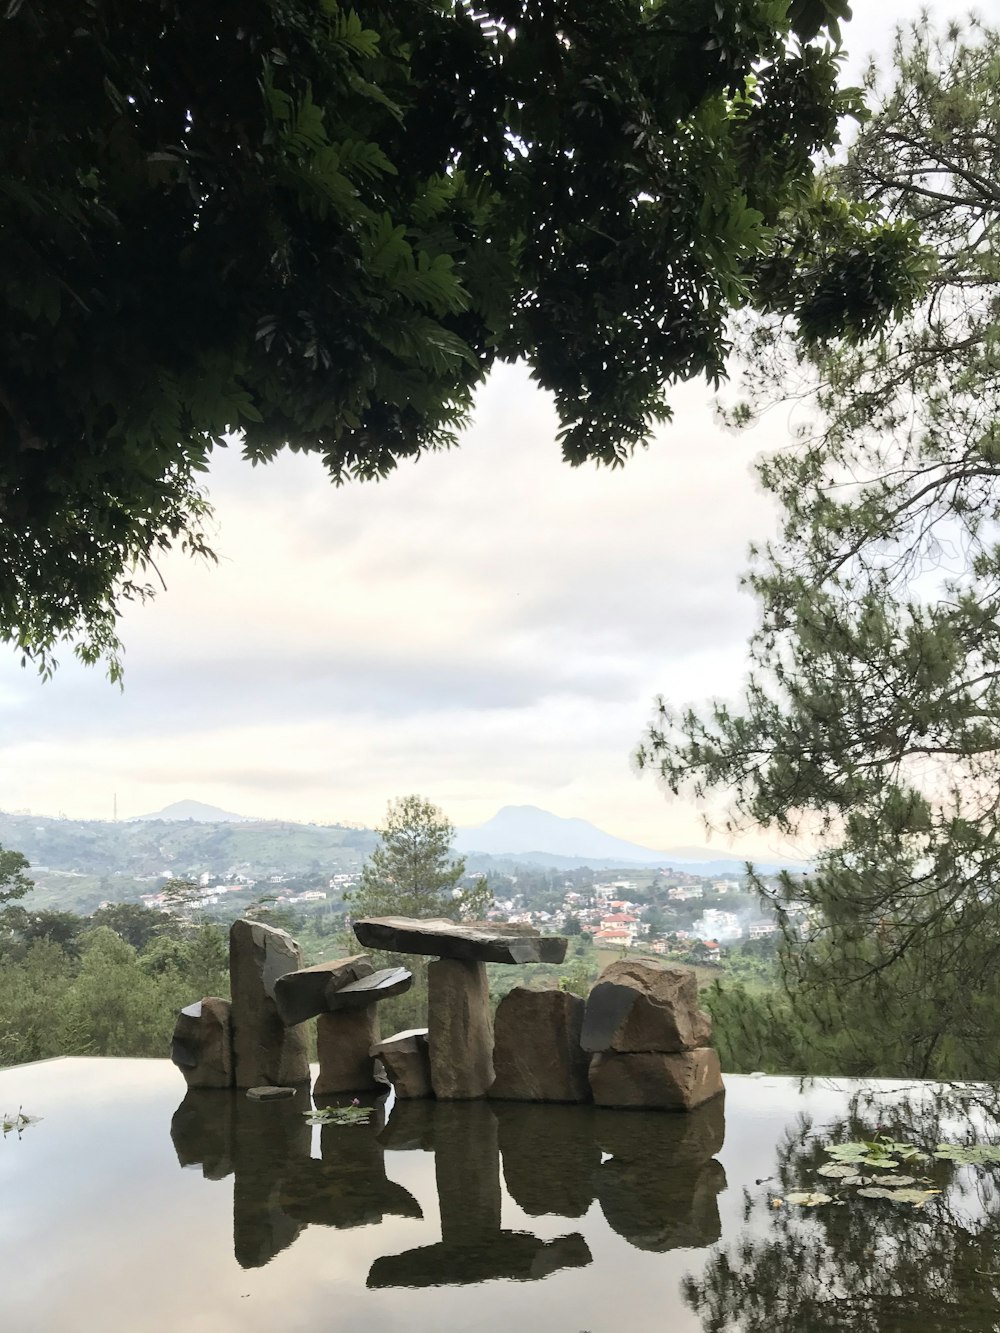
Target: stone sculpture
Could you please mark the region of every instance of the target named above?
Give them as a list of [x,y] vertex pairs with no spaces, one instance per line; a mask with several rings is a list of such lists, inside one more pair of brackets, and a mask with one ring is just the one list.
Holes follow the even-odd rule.
[[264,1085],[295,1085],[307,1082],[310,1076],[304,1029],[299,1025],[285,1026],[275,1001],[275,985],[279,978],[301,968],[302,958],[299,946],[285,931],[257,922],[237,920],[230,929],[230,978],[232,994],[231,1014],[235,1085],[244,1089]]
[[381,1062],[394,1089],[397,1099],[414,1099],[427,1098],[433,1096],[427,1029],[411,1029],[397,1034],[371,1047],[371,1055]]
[[582,1048],[593,1053],[588,1075],[594,1100],[600,1106],[676,1110],[690,1110],[724,1091],[717,1054],[707,1045],[711,1031],[709,1018],[698,1007],[696,975],[689,970],[673,968],[659,960],[623,960],[608,967],[587,998],[581,1037]]
[[190,1088],[227,1088],[233,1085],[233,1067],[231,1033],[231,1006],[229,1001],[209,996],[182,1009],[176,1021],[171,1046],[171,1059],[181,1070]]
[[286,1025],[295,1025],[327,1011],[329,997],[342,987],[371,975],[374,969],[369,956],[362,954],[290,972],[279,978],[275,984],[275,1001],[279,1014]]
[[584,1102],[590,1099],[588,1076],[589,1057],[581,1047],[581,1034],[585,1005],[583,998],[558,990],[537,991],[517,986],[501,1000],[497,1008],[494,1025],[495,1038],[494,1055],[495,1080],[490,1090],[490,1096],[497,1099],[550,1102]]

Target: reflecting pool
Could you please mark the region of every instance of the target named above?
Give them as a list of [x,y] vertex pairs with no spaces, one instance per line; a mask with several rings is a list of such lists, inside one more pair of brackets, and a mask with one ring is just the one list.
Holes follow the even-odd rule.
[[[726,1097],[685,1115],[501,1103],[373,1102],[369,1124],[308,1124],[309,1098],[256,1103],[238,1093],[185,1090],[167,1061],[65,1059],[0,1071],[0,1111],[42,1117],[0,1140],[0,1328],[11,1333],[139,1333],[143,1330],[370,1330],[595,1333],[654,1330],[684,1333],[820,1333],[824,1330],[979,1333],[1000,1328],[1000,1165],[933,1160],[936,1143],[1000,1142],[1000,1102],[994,1088],[728,1076]],[[906,1167],[927,1197],[920,1206],[858,1195],[824,1172],[832,1142],[903,1141],[922,1150]],[[817,1205],[794,1204],[795,1191],[826,1195]]]

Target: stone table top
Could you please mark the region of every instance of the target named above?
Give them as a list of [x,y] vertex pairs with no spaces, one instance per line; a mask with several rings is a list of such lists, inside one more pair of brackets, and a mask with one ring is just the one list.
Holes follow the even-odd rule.
[[362,918],[352,924],[356,937],[364,946],[399,953],[411,953],[469,962],[491,962],[512,964],[535,963],[562,963],[569,942],[566,937],[541,935],[534,927],[490,922],[460,923],[445,919],[422,919],[399,917]]

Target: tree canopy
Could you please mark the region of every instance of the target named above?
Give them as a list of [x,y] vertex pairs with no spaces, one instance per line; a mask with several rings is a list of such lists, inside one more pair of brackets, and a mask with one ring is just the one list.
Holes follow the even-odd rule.
[[413,794],[389,803],[384,825],[377,830],[381,842],[363,866],[359,886],[345,895],[353,917],[397,915],[420,917],[456,917],[482,911],[493,897],[483,882],[462,892],[458,886],[465,873],[465,858],[451,858],[450,852],[455,830],[441,810],[423,797]]
[[749,302],[792,314],[803,336],[867,333],[913,293],[913,244],[905,221],[880,220],[813,189],[813,155],[836,141],[840,117],[860,107],[855,93],[837,90],[839,20],[850,15],[844,0],[515,0],[477,7],[464,0],[394,0],[343,7],[334,0],[259,0],[254,4],[97,0],[74,6],[12,2],[0,18],[0,77],[6,93],[0,176],[0,291],[0,634],[47,672],[55,645],[68,640],[85,661],[116,660],[116,620],[124,600],[152,595],[157,554],[176,544],[205,554],[203,475],[212,450],[237,433],[248,460],[263,463],[284,447],[318,453],[335,481],[383,476],[401,460],[451,443],[467,416],[474,389],[497,358],[524,358],[556,402],[566,459],[619,464],[670,411],[665,389],[676,380],[723,375],[728,313]]
[[775,318],[753,327],[751,373],[764,396],[803,397],[811,417],[791,446],[762,462],[760,476],[781,507],[780,537],[758,553],[747,581],[760,600],[761,621],[751,646],[754,668],[741,705],[679,711],[663,705],[640,754],[674,788],[733,792],[733,827],[756,823],[820,841],[816,870],[802,883],[786,878],[778,899],[807,898],[814,908],[808,940],[788,938],[785,956],[792,997],[810,1017],[809,1037],[843,1067],[844,1023],[816,1023],[817,1007],[843,1019],[843,984],[857,983],[863,994],[848,1005],[854,1025],[894,1022],[899,1073],[985,1075],[996,1071],[996,981],[1000,959],[1000,842],[998,836],[1000,729],[1000,241],[1000,31],[974,23],[937,30],[926,19],[899,35],[891,79],[869,78],[877,106],[835,178],[837,189],[893,219],[917,225],[935,256],[925,296],[910,315],[877,341],[796,350]]

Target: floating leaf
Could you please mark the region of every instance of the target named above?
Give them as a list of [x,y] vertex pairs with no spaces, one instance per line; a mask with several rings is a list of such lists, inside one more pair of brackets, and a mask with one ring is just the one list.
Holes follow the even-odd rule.
[[856,1169],[853,1164],[843,1163],[829,1163],[817,1169],[818,1174],[822,1176],[831,1178],[852,1179],[856,1177]]
[[911,1176],[904,1175],[886,1174],[872,1177],[871,1183],[876,1186],[896,1188],[910,1186],[916,1184],[916,1178]]
[[832,1202],[832,1196],[821,1192],[795,1192],[785,1195],[785,1201],[790,1204],[795,1204],[810,1207]]
[[890,1189],[879,1187],[869,1187],[857,1190],[858,1197],[886,1199],[898,1203],[908,1203],[916,1207],[922,1206],[930,1198],[942,1192],[936,1189]]
[[938,1144],[933,1154],[934,1159],[951,1161],[961,1165],[984,1165],[1000,1163],[1000,1145],[990,1144],[964,1145],[952,1144]]

